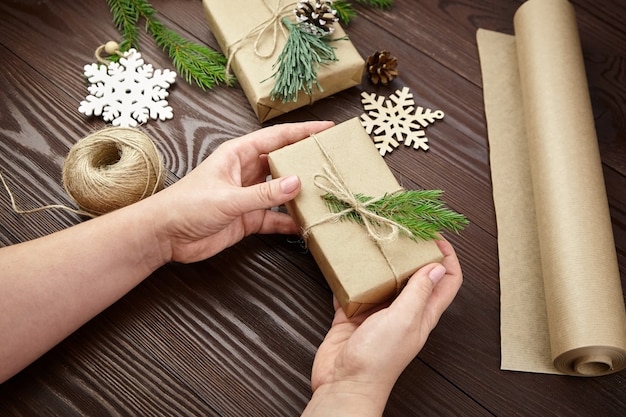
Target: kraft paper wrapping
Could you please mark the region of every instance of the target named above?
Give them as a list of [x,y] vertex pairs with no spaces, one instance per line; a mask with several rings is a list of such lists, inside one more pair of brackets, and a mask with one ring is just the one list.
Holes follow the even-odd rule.
[[[365,227],[352,221],[333,221],[310,227],[307,246],[345,312],[348,317],[361,313],[394,297],[410,276],[420,267],[432,262],[441,262],[443,257],[435,241],[415,241],[403,236],[379,247],[367,233]],[[298,175],[302,183],[301,191],[295,199],[287,204],[289,212],[299,226],[305,231],[312,224],[329,215],[329,211],[321,197],[325,193],[314,184],[314,176],[323,172],[324,165],[333,165],[352,192],[374,197],[398,190],[400,186],[358,119],[354,118],[316,135],[273,152],[269,154],[270,171],[274,177]],[[331,160],[326,157],[320,146],[322,146]]]
[[501,295],[501,368],[507,370],[586,376],[605,375],[626,368],[626,315],[596,134],[574,9],[566,0],[530,0],[520,7],[514,18],[515,36],[479,29],[477,36],[483,79],[485,109],[487,118],[494,199],[497,216]]
[[323,91],[314,86],[312,97],[301,91],[296,102],[291,101],[284,103],[279,99],[274,101],[270,99],[270,93],[274,85],[273,66],[285,44],[288,31],[279,20],[285,16],[292,16],[297,2],[292,0],[203,0],[204,11],[209,25],[223,52],[231,60],[231,67],[260,122],[266,121],[361,83],[365,62],[349,40],[338,40],[346,36],[341,26],[335,22],[332,38],[337,39],[333,44],[338,61],[319,66],[317,77]]

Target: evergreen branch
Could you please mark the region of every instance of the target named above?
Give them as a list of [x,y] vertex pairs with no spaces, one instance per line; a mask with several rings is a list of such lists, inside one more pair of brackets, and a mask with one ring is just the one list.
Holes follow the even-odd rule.
[[155,12],[150,5],[143,1],[136,2],[132,0],[107,0],[109,6],[113,17],[113,23],[122,34],[124,39],[120,44],[120,50],[125,51],[131,48],[138,48],[138,36],[136,28],[141,16],[152,16]]
[[225,68],[227,61],[224,55],[207,47],[189,41],[185,39],[172,30],[167,28],[156,19],[150,19],[148,22],[148,29],[152,34],[158,46],[167,52],[177,71],[187,82],[191,84],[195,82],[202,90],[210,89],[219,83],[227,83],[227,80]]
[[[447,208],[440,198],[443,192],[439,190],[411,190],[387,194],[381,199],[370,204],[366,203],[373,198],[358,194],[354,195],[359,202],[366,204],[367,210],[377,215],[389,219],[412,232],[408,237],[414,240],[429,240],[436,239],[442,230],[450,230],[457,233],[470,223],[466,217]],[[331,212],[338,213],[350,209],[349,204],[328,193],[322,196],[326,205]],[[362,216],[353,210],[341,216],[342,218],[363,224]]]
[[124,39],[120,44],[120,49],[124,51],[137,46],[138,42],[138,37],[136,27],[139,17],[138,13],[131,7],[127,7],[121,0],[107,0],[113,16],[113,23],[122,33]]
[[290,101],[297,101],[300,89],[307,94],[312,95],[315,86],[319,91],[324,91],[317,81],[317,70],[319,66],[337,60],[334,49],[329,43],[328,39],[312,34],[300,29],[297,24],[292,23],[287,17],[282,20],[289,31],[289,35],[287,41],[276,62],[273,66],[274,72],[271,77],[276,79],[275,84],[270,94],[272,100],[280,98],[283,103]]
[[146,30],[150,32],[159,47],[164,50],[172,61],[178,73],[190,84],[194,83],[204,90],[213,88],[218,83],[231,84],[232,78],[226,78],[225,66],[227,61],[223,54],[207,47],[187,40],[174,31],[166,27],[155,17],[156,11],[147,0],[107,0],[113,16],[113,22],[124,37],[124,41],[120,43],[120,50],[125,51],[132,47],[138,49],[138,36],[136,28],[141,18],[146,20]]
[[337,10],[337,16],[341,22],[345,24],[345,25],[349,25],[352,20],[356,17],[357,13],[355,9],[353,8],[352,4],[345,0],[335,0],[332,4],[333,9]]

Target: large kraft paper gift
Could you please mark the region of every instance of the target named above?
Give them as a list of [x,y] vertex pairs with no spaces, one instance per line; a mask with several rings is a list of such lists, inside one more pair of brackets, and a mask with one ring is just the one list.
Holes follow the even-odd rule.
[[269,154],[270,171],[274,177],[293,175],[299,176],[302,184],[301,191],[295,199],[287,204],[287,208],[297,224],[305,231],[307,246],[348,317],[356,315],[393,298],[398,293],[412,273],[428,263],[442,261],[443,257],[435,241],[415,241],[401,235],[389,242],[376,242],[362,224],[346,220],[319,222],[329,216],[329,210],[321,197],[326,193],[313,182],[328,169],[342,179],[353,194],[358,193],[373,197],[378,197],[401,188],[357,117],[348,121],[296,143],[277,150]]
[[270,100],[270,93],[275,83],[273,66],[285,44],[288,31],[281,22],[282,17],[289,17],[294,22],[293,11],[298,3],[290,0],[203,0],[204,10],[210,27],[224,54],[229,58],[230,66],[247,97],[259,121],[263,122],[361,83],[364,61],[350,41],[346,39],[338,40],[347,36],[339,24],[335,23],[332,39],[338,39],[332,42],[338,61],[319,66],[317,75],[318,81],[324,91],[320,91],[314,86],[312,96],[300,91],[297,102],[290,101],[283,103],[280,99]]

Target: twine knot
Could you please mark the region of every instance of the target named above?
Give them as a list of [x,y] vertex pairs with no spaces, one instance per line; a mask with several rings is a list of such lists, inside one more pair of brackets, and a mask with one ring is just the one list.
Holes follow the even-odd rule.
[[315,135],[311,135],[322,152],[328,164],[323,164],[323,173],[318,173],[313,176],[313,181],[316,186],[341,202],[345,203],[349,207],[339,212],[332,213],[309,225],[303,232],[303,237],[308,237],[312,228],[318,225],[329,222],[335,222],[339,220],[344,216],[353,212],[359,215],[368,234],[378,245],[387,242],[393,241],[397,238],[400,230],[410,236],[411,232],[404,226],[387,217],[381,216],[370,210],[369,207],[375,203],[384,199],[386,194],[381,196],[372,198],[365,201],[360,200],[350,189],[339,173],[338,169],[334,164],[332,159],[328,154]]
[[99,46],[94,53],[94,56],[99,63],[106,65],[110,64],[110,60],[102,57],[103,52],[107,54],[108,56],[117,55],[121,57],[124,55],[119,49],[119,44],[114,41],[109,41],[104,44]]
[[[284,26],[281,22],[282,18],[286,16],[288,11],[294,8],[297,3],[292,2],[280,7],[280,0],[277,0],[273,7],[264,0],[263,3],[272,15],[267,19],[251,29],[247,34],[227,48],[228,52],[228,57],[226,67],[226,76],[230,78],[230,69],[232,60],[236,54],[243,46],[244,42],[256,35],[253,49],[256,56],[263,59],[271,57],[274,53],[276,49],[279,30],[286,39],[288,36]],[[271,33],[272,39],[269,50],[263,54],[260,50],[260,45],[267,33]]]
[[353,212],[359,215],[368,235],[373,241],[382,255],[394,278],[396,285],[396,295],[400,292],[402,285],[401,279],[392,261],[383,244],[387,242],[392,242],[397,238],[400,231],[406,232],[411,235],[409,230],[391,219],[381,216],[370,210],[369,206],[385,198],[386,195],[375,197],[362,202],[350,189],[341,176],[337,167],[325,148],[320,142],[315,134],[311,135],[321,151],[327,163],[322,166],[323,173],[314,174],[313,179],[314,184],[323,191],[349,206],[346,209],[335,213],[331,213],[317,221],[304,228],[302,235],[305,241],[308,237],[313,227],[329,222],[336,222],[344,216]]

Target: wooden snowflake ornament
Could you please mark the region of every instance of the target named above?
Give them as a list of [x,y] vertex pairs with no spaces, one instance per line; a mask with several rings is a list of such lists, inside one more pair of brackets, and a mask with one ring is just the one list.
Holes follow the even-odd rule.
[[166,69],[154,69],[152,65],[144,63],[140,53],[134,49],[130,49],[121,55],[119,62],[111,62],[105,65],[97,63],[89,64],[84,67],[84,74],[90,84],[88,90],[90,94],[81,102],[78,110],[85,115],[101,116],[105,121],[111,122],[113,126],[126,127],[135,127],[152,119],[166,120],[174,117],[172,108],[165,99],[169,94],[167,90],[175,81],[176,72]]
[[415,107],[413,96],[408,87],[404,87],[402,90],[398,90],[387,99],[372,93],[363,92],[361,101],[367,113],[361,114],[361,123],[368,134],[372,135],[376,146],[382,156],[393,151],[402,142],[407,146],[411,146],[415,149],[421,149],[425,151],[429,149],[428,140],[424,130],[427,126],[444,117],[444,112],[440,110],[433,111],[419,106]]

